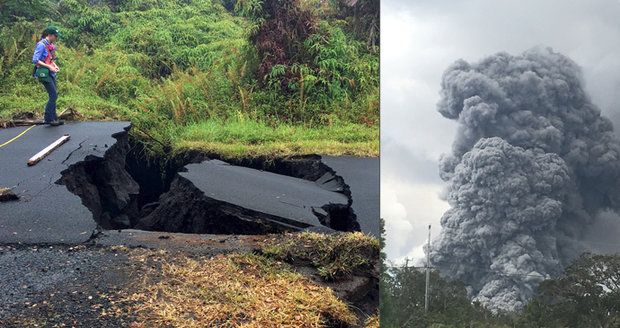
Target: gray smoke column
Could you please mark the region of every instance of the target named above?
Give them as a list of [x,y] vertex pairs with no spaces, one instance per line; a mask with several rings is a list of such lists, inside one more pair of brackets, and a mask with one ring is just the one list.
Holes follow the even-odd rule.
[[539,282],[547,277],[561,273],[564,266],[583,249],[579,240],[602,210],[618,211],[620,207],[620,144],[614,135],[611,122],[601,114],[585,92],[579,67],[568,58],[547,48],[535,48],[517,56],[500,53],[473,64],[459,60],[444,73],[438,110],[444,117],[458,121],[458,132],[450,154],[443,156],[440,162],[440,175],[448,184],[445,196],[451,207],[441,219],[442,233],[432,245],[431,260],[445,275],[464,281],[472,297],[494,310],[517,310],[527,302]]

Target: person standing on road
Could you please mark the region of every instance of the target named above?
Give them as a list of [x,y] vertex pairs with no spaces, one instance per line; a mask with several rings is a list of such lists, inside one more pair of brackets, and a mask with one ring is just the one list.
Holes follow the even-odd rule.
[[42,34],[41,39],[37,44],[33,56],[32,61],[35,66],[33,74],[43,85],[48,94],[49,98],[45,108],[44,123],[53,126],[59,126],[65,122],[58,120],[56,112],[56,102],[58,97],[57,90],[56,74],[60,69],[56,62],[56,47],[54,44],[60,36],[58,29],[54,27],[47,27]]

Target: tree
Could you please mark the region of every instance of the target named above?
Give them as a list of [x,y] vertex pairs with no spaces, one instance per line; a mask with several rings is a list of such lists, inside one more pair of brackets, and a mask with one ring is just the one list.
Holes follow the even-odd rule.
[[317,24],[317,18],[312,12],[301,5],[300,0],[265,0],[262,6],[263,22],[256,32],[252,35],[251,40],[256,47],[260,62],[258,66],[258,78],[264,82],[268,76],[277,77],[283,90],[289,90],[288,85],[298,77],[288,68],[295,63],[304,62],[303,57],[306,53],[304,46],[304,41],[315,32]]
[[0,25],[2,25],[20,20],[30,21],[35,20],[42,21],[48,18],[49,14],[53,11],[54,8],[51,1],[47,0],[2,0],[0,3]]
[[392,317],[392,313],[393,307],[391,301],[392,300],[388,292],[391,284],[390,277],[388,276],[387,255],[385,252],[385,241],[386,237],[385,224],[385,220],[382,218],[380,218],[380,245],[381,249],[380,254],[380,279],[379,283],[380,301],[379,311],[381,315],[380,318],[381,323],[384,327],[386,323],[384,319]]
[[467,295],[466,289],[462,283],[457,281],[449,281],[442,278],[438,271],[432,271],[430,279],[430,292],[429,311],[425,314],[424,305],[425,281],[425,274],[423,269],[409,266],[407,262],[404,266],[395,266],[389,267],[385,266],[381,279],[381,327],[431,327],[435,328],[462,327],[507,327],[512,321],[511,317],[493,314],[478,303],[471,303]]
[[344,19],[348,24],[350,30],[360,39],[364,40],[368,46],[372,49],[376,48],[380,42],[380,0],[333,0],[338,8],[338,14],[339,18]]
[[523,321],[535,324],[539,327],[620,327],[620,255],[595,255],[586,253],[574,261],[565,271],[565,276],[545,281],[540,285],[536,296],[525,309],[523,315]]

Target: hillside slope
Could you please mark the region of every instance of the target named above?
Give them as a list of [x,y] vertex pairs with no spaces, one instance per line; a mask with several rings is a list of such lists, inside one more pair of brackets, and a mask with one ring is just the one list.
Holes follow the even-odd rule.
[[8,120],[17,114],[34,113],[40,117],[47,96],[42,88],[30,75],[32,50],[42,29],[49,25],[59,26],[62,36],[59,45],[59,110],[70,108],[80,113],[83,120],[127,119],[132,121],[139,136],[150,142],[154,150],[193,148],[226,153],[233,155],[248,152],[259,154],[290,154],[309,153],[378,155],[379,89],[378,1],[357,1],[355,9],[337,1],[281,1],[157,0],[143,1],[121,0],[36,0],[24,1],[6,0],[0,7],[0,101],[0,120]]

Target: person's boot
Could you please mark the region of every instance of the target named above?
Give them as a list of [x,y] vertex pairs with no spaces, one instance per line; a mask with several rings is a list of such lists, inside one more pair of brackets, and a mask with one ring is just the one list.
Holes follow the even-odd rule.
[[62,120],[54,120],[49,122],[49,124],[52,126],[56,126],[63,125],[64,123],[64,121]]

